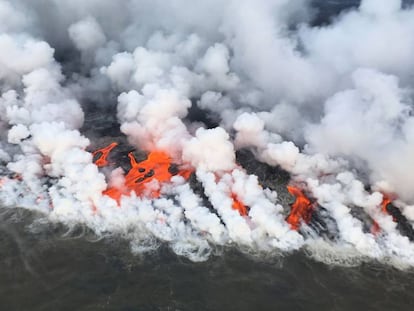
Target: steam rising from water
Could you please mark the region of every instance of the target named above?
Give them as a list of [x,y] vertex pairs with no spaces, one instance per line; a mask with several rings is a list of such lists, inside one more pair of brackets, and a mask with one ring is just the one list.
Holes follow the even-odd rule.
[[[50,220],[70,225],[84,224],[100,235],[120,234],[131,240],[132,250],[140,252],[153,247],[157,241],[167,241],[176,253],[196,261],[207,259],[216,245],[234,245],[253,252],[293,251],[304,247],[318,259],[328,261],[335,257],[346,262],[351,258],[383,260],[400,267],[414,265],[414,244],[398,229],[399,221],[380,208],[385,195],[390,196],[411,231],[414,220],[414,175],[410,171],[414,166],[414,125],[412,95],[414,60],[414,9],[402,6],[401,0],[362,0],[360,6],[341,14],[323,27],[312,25],[314,11],[309,0],[209,1],[67,1],[0,1],[0,118],[1,202],[11,208],[18,206],[40,211]],[[116,161],[101,169],[94,163],[92,153],[105,138],[86,132],[83,126],[86,111],[90,114],[93,104],[102,114],[101,119],[111,118],[107,111],[116,106],[119,127],[132,149],[145,152],[161,151],[167,153],[173,163],[195,172],[192,179],[176,173],[168,182],[150,181],[145,193],[125,192],[126,168]],[[285,221],[290,207],[274,189],[265,188],[255,174],[249,174],[236,159],[236,151],[250,149],[257,160],[289,172],[293,184],[304,190],[314,203],[318,221],[302,223],[298,232]],[[118,201],[103,193],[113,186],[124,194]],[[248,215],[244,216],[233,205],[247,206]],[[203,116],[196,118],[189,111],[200,111]],[[371,225],[380,228],[375,232],[369,229]]]

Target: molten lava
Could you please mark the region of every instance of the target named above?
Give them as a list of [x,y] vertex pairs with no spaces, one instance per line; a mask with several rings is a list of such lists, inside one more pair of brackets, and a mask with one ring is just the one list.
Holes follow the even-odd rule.
[[130,160],[131,168],[125,176],[124,186],[121,188],[111,187],[104,191],[104,194],[109,196],[119,203],[120,199],[122,195],[130,195],[131,192],[135,192],[136,195],[141,196],[147,195],[153,198],[158,198],[160,195],[160,187],[156,183],[153,187],[149,187],[149,184],[154,181],[161,183],[169,182],[174,175],[179,175],[187,179],[191,176],[192,170],[186,169],[178,169],[174,172],[173,168],[176,168],[172,162],[171,158],[165,152],[159,151],[154,151],[148,154],[147,159],[141,162],[137,162],[133,154],[129,152],[128,156]]
[[[392,204],[392,200],[391,196],[384,194],[383,195],[383,199],[380,206],[381,210],[384,214],[390,215],[389,211],[388,211],[387,207],[391,202]],[[371,229],[371,233],[375,235],[377,235],[380,233],[381,229],[378,223],[374,220]],[[392,220],[396,222],[397,221],[394,216]]]
[[383,194],[383,199],[381,205],[381,209],[383,213],[389,214],[387,209],[388,203],[389,205],[392,201],[391,197],[385,194]]
[[292,186],[287,186],[289,193],[296,197],[296,201],[292,204],[291,211],[286,220],[290,225],[292,229],[297,230],[299,229],[301,221],[303,221],[308,224],[311,220],[312,214],[314,207],[310,200],[309,200],[299,188]]
[[92,153],[93,154],[94,162],[98,167],[103,167],[108,165],[109,164],[107,160],[107,158],[109,154],[118,144],[119,143],[114,142],[109,145],[108,146],[101,149],[97,150]]
[[[145,189],[145,186],[152,181],[156,180],[161,183],[169,181],[173,175],[171,174],[169,170],[171,163],[171,159],[166,153],[158,151],[154,151],[149,154],[147,160],[138,163],[131,152],[128,155],[130,159],[131,169],[125,177],[125,184],[127,188],[133,190],[138,195],[142,194]],[[152,197],[159,197],[159,189],[152,192]]]
[[248,214],[247,208],[246,207],[242,202],[238,200],[237,196],[234,194],[233,193],[231,197],[233,201],[232,206],[233,209],[238,211],[239,212],[241,216],[247,216]]

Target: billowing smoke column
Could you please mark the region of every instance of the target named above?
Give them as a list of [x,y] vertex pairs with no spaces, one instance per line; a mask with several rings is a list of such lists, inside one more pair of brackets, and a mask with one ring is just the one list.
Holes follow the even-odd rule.
[[[8,208],[22,207],[38,211],[48,220],[70,226],[85,225],[99,235],[120,235],[131,241],[133,252],[149,251],[166,241],[176,253],[195,261],[206,260],[217,247],[235,246],[253,253],[278,253],[304,249],[315,258],[326,262],[347,263],[374,259],[402,267],[414,266],[414,173],[413,73],[414,69],[414,9],[398,0],[362,0],[358,6],[335,17],[327,24],[315,26],[311,0],[176,1],[146,0],[116,1],[0,0],[0,176],[0,202]],[[269,178],[259,176],[259,167],[284,177],[288,173],[291,179],[269,185]],[[93,131],[106,122],[110,131]],[[249,162],[241,160],[240,154],[248,154]]]

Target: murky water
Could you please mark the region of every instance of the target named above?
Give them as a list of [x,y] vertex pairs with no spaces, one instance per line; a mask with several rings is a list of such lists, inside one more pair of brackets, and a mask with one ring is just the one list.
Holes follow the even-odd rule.
[[95,242],[93,235],[80,229],[66,234],[64,227],[47,224],[32,225],[35,215],[19,209],[1,210],[0,241],[0,310],[189,310],[408,310],[412,310],[413,302],[414,272],[396,270],[389,267],[373,263],[351,267],[335,267],[316,262],[301,253],[295,253],[282,258],[277,256],[267,260],[250,257],[233,249],[217,250],[218,254],[205,263],[194,263],[173,254],[165,247],[143,257],[132,255],[127,244],[120,239],[107,238]]

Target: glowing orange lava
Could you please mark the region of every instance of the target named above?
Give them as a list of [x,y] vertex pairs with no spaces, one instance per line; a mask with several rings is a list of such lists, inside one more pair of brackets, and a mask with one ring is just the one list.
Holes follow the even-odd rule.
[[310,200],[309,200],[299,188],[292,186],[287,186],[289,193],[296,197],[295,201],[292,205],[290,213],[286,220],[290,225],[293,230],[298,230],[300,226],[301,220],[308,224],[311,220],[312,214],[314,207]]
[[108,165],[109,164],[107,160],[107,158],[109,154],[118,144],[119,143],[114,142],[109,145],[108,146],[101,149],[97,150],[92,153],[93,154],[93,158],[97,157],[97,159],[93,162],[99,167],[103,167]]
[[387,209],[388,203],[389,205],[392,201],[391,197],[385,194],[383,194],[383,199],[381,204],[381,208],[382,212],[387,213],[385,214],[389,214]]
[[[383,199],[380,205],[381,211],[385,214],[390,215],[390,214],[387,209],[387,207],[393,200],[391,196],[386,194],[383,194]],[[381,229],[378,223],[374,220],[370,231],[371,231],[372,234],[377,235],[380,233]],[[393,221],[397,222],[395,221],[397,221],[393,216]]]
[[246,207],[242,202],[238,200],[237,196],[234,194],[233,193],[231,197],[233,201],[232,206],[233,209],[238,211],[239,212],[241,216],[247,216],[248,214],[247,208]]
[[[149,154],[147,160],[137,163],[132,153],[128,154],[132,166],[125,178],[125,185],[130,189],[134,191],[138,195],[142,194],[145,189],[146,185],[155,179],[161,183],[169,181],[173,175],[169,171],[171,163],[171,159],[166,153],[158,151],[154,151]],[[151,197],[159,197],[159,190],[156,190],[151,193]]]
[[107,195],[115,200],[119,203],[122,195],[130,195],[131,192],[135,192],[136,195],[141,196],[147,195],[152,198],[158,198],[160,195],[160,187],[156,185],[153,187],[148,187],[151,182],[156,181],[160,183],[169,182],[174,175],[179,175],[187,179],[191,176],[192,170],[184,169],[177,169],[175,173],[172,168],[174,166],[170,157],[165,152],[159,151],[154,151],[149,153],[147,159],[141,162],[137,162],[133,154],[129,152],[128,156],[130,160],[131,168],[128,172],[125,177],[124,187],[121,189],[115,187],[111,187],[104,191],[104,194]]

